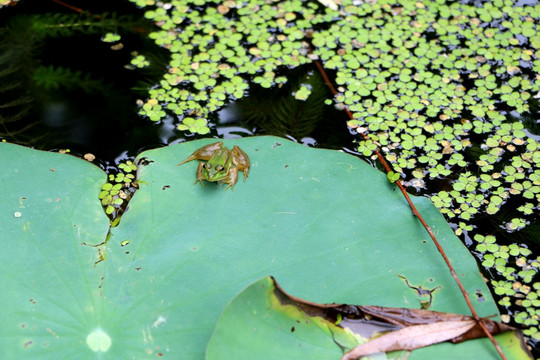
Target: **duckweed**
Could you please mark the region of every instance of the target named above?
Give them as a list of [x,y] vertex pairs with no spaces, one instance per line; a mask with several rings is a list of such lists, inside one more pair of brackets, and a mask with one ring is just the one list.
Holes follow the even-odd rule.
[[131,161],[127,161],[118,165],[119,171],[117,174],[108,174],[108,182],[103,185],[98,196],[104,209],[106,214],[113,220],[119,217],[134,192],[136,186],[135,181],[137,166]]

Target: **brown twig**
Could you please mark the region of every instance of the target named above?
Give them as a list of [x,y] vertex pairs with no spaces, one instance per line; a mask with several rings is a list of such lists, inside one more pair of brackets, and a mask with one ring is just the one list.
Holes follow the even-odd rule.
[[[97,19],[101,19],[103,17],[99,14],[95,15],[90,12],[78,7],[69,4],[60,0],[50,0],[58,4],[74,11],[80,14],[85,13]],[[140,33],[146,33],[149,32],[142,28],[138,27],[132,27],[133,31]]]
[[[468,294],[457,275],[452,265],[439,242],[436,238],[431,228],[422,217],[413,203],[401,181],[397,179],[396,183],[411,208],[413,214],[417,217],[428,233],[435,245],[437,249],[442,256],[451,274],[463,295],[473,317],[483,329],[486,335],[494,345],[497,351],[503,360],[507,360],[507,359],[497,341],[492,335],[476,312]],[[333,84],[328,77],[320,61],[314,59],[314,62],[325,82],[332,92],[334,96],[338,93]],[[393,171],[377,147],[374,151],[379,161],[387,172]],[[350,111],[345,105],[344,109],[351,120],[355,119]],[[368,140],[370,138],[364,133],[359,133],[364,139]]]
[[84,11],[83,9],[76,7],[72,5],[71,5],[59,0],[52,0],[52,1],[57,3],[62,6],[66,7],[74,11],[79,13],[83,13]]

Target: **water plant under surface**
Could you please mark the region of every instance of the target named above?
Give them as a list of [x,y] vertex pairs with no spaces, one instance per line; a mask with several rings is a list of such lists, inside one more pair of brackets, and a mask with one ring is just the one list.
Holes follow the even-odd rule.
[[[162,75],[164,52],[144,35],[152,29],[152,23],[144,19],[140,11],[126,1],[108,2],[95,2],[84,10],[63,2],[26,0],[0,10],[0,94],[2,98],[0,120],[0,136],[9,141],[45,149],[69,148],[80,153],[91,152],[97,156],[100,163],[111,162],[128,148],[133,155],[143,146],[158,143],[157,127],[136,116],[137,108],[136,99]],[[152,66],[147,66],[144,71],[134,71],[137,67],[128,63],[142,48],[151,52]]]

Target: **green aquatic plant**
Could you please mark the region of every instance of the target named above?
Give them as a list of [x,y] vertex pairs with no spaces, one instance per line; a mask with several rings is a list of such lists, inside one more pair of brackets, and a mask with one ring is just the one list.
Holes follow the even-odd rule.
[[291,74],[287,82],[278,89],[253,88],[249,90],[249,96],[236,102],[234,108],[249,126],[260,128],[266,133],[279,135],[287,134],[297,139],[301,139],[310,135],[327,120],[325,111],[328,107],[324,102],[328,96],[329,90],[324,85],[323,80],[320,74],[311,70],[300,69],[295,74]]
[[150,63],[144,55],[136,54],[134,54],[134,56],[131,61],[131,64],[136,67],[139,68],[143,68],[149,66]]
[[[490,282],[494,293],[500,296],[499,305],[518,309],[514,315],[513,322],[527,326],[523,333],[539,341],[540,337],[538,330],[540,312],[539,307],[540,283],[533,281],[540,269],[540,258],[534,258],[531,250],[525,247],[514,244],[499,246],[494,235],[483,235],[477,234],[473,236],[476,243],[475,250],[481,254],[482,266],[488,269],[494,269],[503,278],[499,280],[491,280]],[[503,318],[503,321],[509,322],[511,318]]]
[[98,91],[110,90],[110,86],[101,78],[97,78],[93,76],[90,73],[77,70],[72,70],[68,68],[60,67],[51,66],[39,66],[34,69],[32,76],[32,83],[37,87],[47,91],[62,89],[72,90],[81,89],[86,93],[90,93]]
[[176,127],[180,130],[188,130],[192,133],[198,133],[202,135],[207,134],[210,130],[207,125],[207,121],[204,119],[200,118],[196,119],[191,117],[185,117],[182,122],[183,123],[179,125]]
[[118,165],[118,173],[108,175],[108,181],[101,187],[101,191],[98,196],[105,211],[105,212],[113,221],[121,216],[134,192],[138,185],[135,181],[137,166],[131,161],[129,160]]
[[[93,58],[102,46],[99,41],[107,42],[113,52],[120,33],[130,34],[145,27],[144,20],[131,15],[118,15],[114,13],[91,14],[87,12],[77,13],[66,13],[56,8],[58,12],[33,14],[34,11],[46,11],[47,6],[40,10],[33,8],[25,3],[21,3],[16,6],[0,10],[3,14],[0,30],[0,90],[2,113],[0,117],[0,136],[17,143],[25,143],[44,148],[61,147],[60,140],[82,121],[80,115],[67,114],[71,111],[81,113],[81,106],[88,105],[104,118],[108,116],[107,106],[113,98],[120,104],[125,95],[125,88],[120,89],[108,76],[111,65],[119,59],[111,60],[108,56],[105,64],[96,71],[102,59]],[[62,116],[49,116],[50,108],[62,108]],[[115,105],[115,115],[129,117]],[[73,101],[68,103],[67,98]]]

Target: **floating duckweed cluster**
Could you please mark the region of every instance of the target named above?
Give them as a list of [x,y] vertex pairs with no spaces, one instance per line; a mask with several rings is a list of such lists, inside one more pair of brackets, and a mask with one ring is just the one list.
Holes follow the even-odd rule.
[[185,117],[182,122],[182,124],[178,125],[178,129],[181,130],[188,130],[193,133],[198,133],[202,135],[209,133],[210,129],[206,126],[207,124],[206,120],[201,118],[195,119],[191,117]]
[[121,38],[121,36],[115,33],[113,33],[109,32],[104,35],[101,40],[104,42],[111,43],[113,43],[119,41]]
[[[498,214],[511,202],[521,204],[516,208],[522,216],[509,218],[501,226],[508,232],[520,232],[538,217],[540,198],[540,144],[528,135],[520,118],[527,115],[540,96],[540,6],[515,6],[511,0],[494,0],[474,7],[465,1],[449,3],[445,1],[380,0],[373,4],[343,0],[337,10],[328,9],[316,1],[286,0],[276,2],[268,0],[188,0],[163,3],[150,0],[131,0],[141,7],[149,6],[146,16],[162,28],[150,36],[172,53],[168,71],[141,109],[142,114],[157,122],[168,114],[174,114],[181,122],[177,129],[202,134],[209,133],[208,114],[218,110],[230,101],[242,98],[249,86],[274,87],[286,83],[285,70],[319,59],[325,68],[334,71],[339,93],[333,100],[336,106],[346,105],[355,116],[347,125],[368,137],[359,140],[358,150],[368,157],[378,147],[392,164],[394,172],[388,180],[395,181],[398,173],[410,187],[421,188],[435,179],[450,180],[449,187],[432,194],[431,199],[444,215],[458,225],[455,230],[458,235],[474,231],[474,218]],[[491,283],[501,305],[518,307],[513,320],[528,327],[526,334],[539,340],[540,282],[535,282],[540,264],[526,247],[515,244],[499,246],[493,234],[475,234],[476,250],[485,269],[498,271],[500,279]],[[293,92],[298,101],[311,96],[309,87],[300,87]]]
[[[275,3],[256,1],[245,2],[237,1],[194,1],[173,1],[169,3],[159,3],[155,9],[146,12],[146,17],[153,20],[161,27],[160,31],[150,34],[156,43],[170,50],[172,54],[168,71],[157,88],[150,90],[150,99],[142,106],[141,113],[156,121],[166,116],[166,110],[183,120],[178,129],[201,134],[209,133],[207,115],[219,109],[229,102],[243,97],[249,86],[247,80],[266,88],[285,82],[287,79],[275,71],[281,67],[295,67],[311,61],[308,57],[308,43],[304,41],[305,31],[323,19],[316,15],[319,5],[298,0]],[[309,94],[308,88],[300,88],[296,93],[297,99],[305,99]]]
[[133,185],[137,168],[135,164],[131,161],[127,161],[127,162],[119,164],[120,171],[116,174],[110,174],[108,177],[108,182],[103,185],[99,197],[106,213],[112,219],[116,218],[120,211],[119,211],[127,202],[133,192]]
[[[449,218],[459,217],[464,220],[470,220],[472,216],[480,211],[491,215],[496,214],[505,203],[512,197],[523,197],[525,204],[517,209],[526,216],[531,216],[538,207],[540,200],[540,159],[537,142],[532,138],[526,140],[528,147],[513,145],[515,138],[511,136],[509,143],[502,140],[497,140],[497,146],[486,146],[486,154],[480,155],[475,162],[479,171],[474,174],[463,166],[464,170],[454,182],[450,191],[442,191],[430,197],[435,205]],[[507,226],[508,230],[517,230],[516,226],[523,227],[526,222],[525,219],[515,218]],[[511,154],[516,153],[505,161],[506,165],[499,165],[504,154]],[[496,130],[490,138],[486,139],[486,143],[493,139],[501,138],[500,133]],[[519,123],[513,123],[520,125],[516,127],[523,126]],[[451,162],[446,163],[452,167]]]
[[540,314],[540,282],[532,283],[540,267],[540,256],[533,259],[527,259],[532,254],[530,250],[521,246],[515,244],[499,246],[496,242],[495,237],[491,235],[483,236],[478,234],[473,237],[477,241],[476,250],[482,253],[483,266],[488,269],[494,269],[505,279],[501,280],[491,280],[491,285],[495,294],[500,296],[499,304],[503,306],[509,306],[513,305],[524,310],[514,313],[513,320],[517,323],[527,327],[524,331],[525,335],[530,336],[538,340],[540,337],[538,330]]
[[142,55],[135,53],[132,58],[131,63],[132,65],[138,68],[144,68],[148,66],[149,66],[150,62],[148,61],[144,55]]

